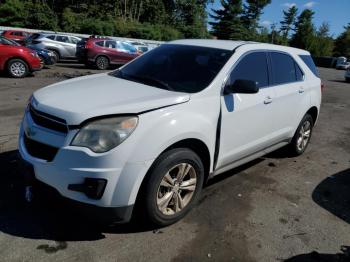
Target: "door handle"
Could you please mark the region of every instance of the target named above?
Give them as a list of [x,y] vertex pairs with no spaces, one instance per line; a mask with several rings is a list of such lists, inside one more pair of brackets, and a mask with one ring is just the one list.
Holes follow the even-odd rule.
[[298,91],[300,94],[304,93],[305,91],[303,87],[300,87]]
[[269,96],[267,96],[264,101],[264,104],[268,104],[272,103],[272,98]]

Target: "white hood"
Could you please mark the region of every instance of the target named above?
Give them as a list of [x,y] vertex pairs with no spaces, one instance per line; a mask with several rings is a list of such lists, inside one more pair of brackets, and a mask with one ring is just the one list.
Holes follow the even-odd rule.
[[35,108],[40,111],[65,119],[69,125],[77,125],[86,120],[93,117],[106,115],[117,114],[138,113],[149,110],[166,106],[187,102],[190,98],[190,94],[170,91],[122,79],[104,73],[95,75],[80,77],[54,84],[39,90],[33,94],[34,99],[33,103]]

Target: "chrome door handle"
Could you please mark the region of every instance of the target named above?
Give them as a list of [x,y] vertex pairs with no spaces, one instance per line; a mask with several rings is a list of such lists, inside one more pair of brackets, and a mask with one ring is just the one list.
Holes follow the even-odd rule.
[[265,98],[264,103],[264,104],[268,104],[272,103],[272,98],[269,96]]
[[305,92],[304,88],[302,87],[300,88],[299,88],[298,92],[301,94]]

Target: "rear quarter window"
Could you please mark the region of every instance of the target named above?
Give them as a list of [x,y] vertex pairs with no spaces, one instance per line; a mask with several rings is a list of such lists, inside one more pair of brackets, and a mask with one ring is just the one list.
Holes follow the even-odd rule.
[[309,55],[299,55],[299,56],[303,61],[306,64],[316,77],[320,77],[319,74],[318,70],[311,56]]

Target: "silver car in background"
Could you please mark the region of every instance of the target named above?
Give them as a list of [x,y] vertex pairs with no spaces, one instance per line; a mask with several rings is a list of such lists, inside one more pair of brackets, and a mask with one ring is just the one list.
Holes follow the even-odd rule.
[[81,39],[81,38],[74,36],[62,34],[48,33],[35,33],[26,39],[26,45],[30,44],[32,46],[42,49],[46,49],[51,51],[54,53],[56,62],[62,59],[75,59],[76,49],[76,45]]

